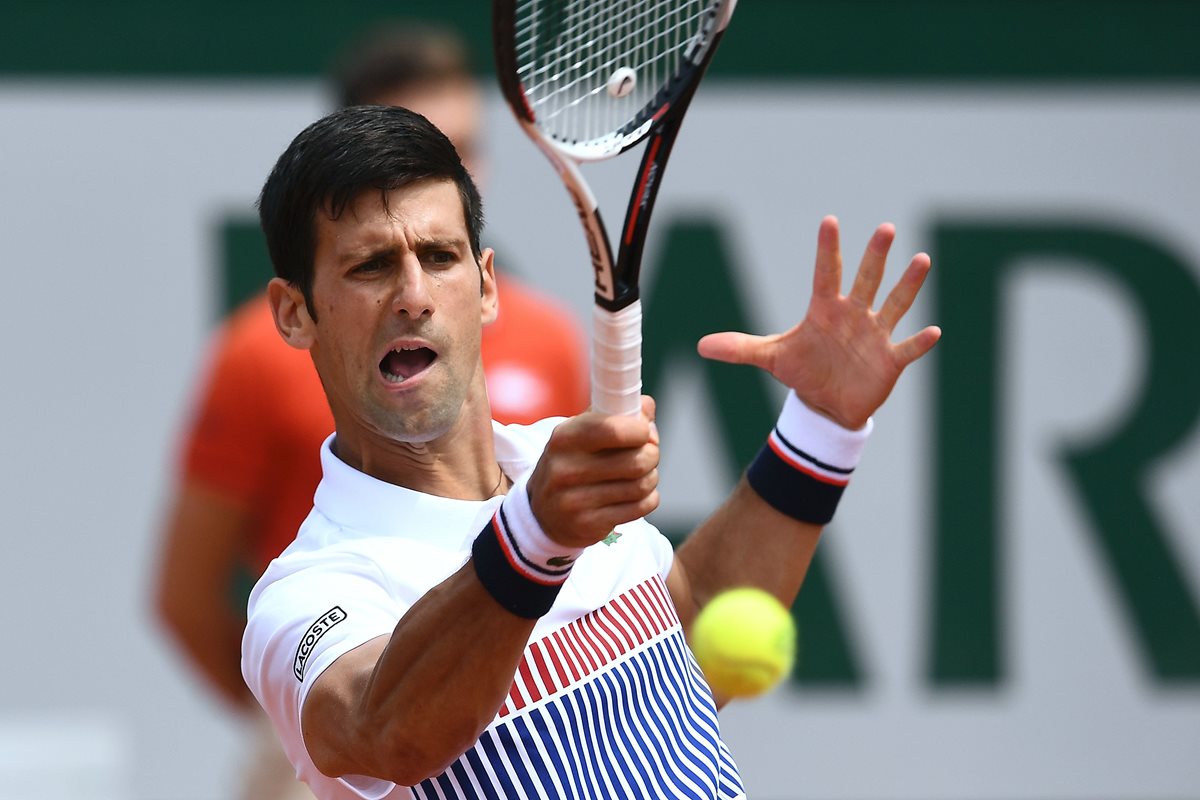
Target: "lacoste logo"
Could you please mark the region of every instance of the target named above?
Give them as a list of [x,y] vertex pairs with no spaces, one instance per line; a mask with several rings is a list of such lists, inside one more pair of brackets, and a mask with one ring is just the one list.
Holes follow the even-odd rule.
[[336,605],[325,613],[313,623],[302,638],[298,647],[294,662],[294,673],[297,680],[303,681],[306,664],[313,649],[322,636],[334,626],[347,618],[346,612]]
[[574,562],[576,558],[569,556],[557,556],[547,559],[546,564],[553,567],[561,567],[566,566]]
[[601,541],[607,546],[610,546],[614,544],[621,538],[622,534],[614,529]]

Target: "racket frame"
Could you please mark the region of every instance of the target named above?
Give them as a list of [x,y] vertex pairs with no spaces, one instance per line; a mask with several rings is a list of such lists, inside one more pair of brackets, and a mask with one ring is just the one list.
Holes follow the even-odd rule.
[[[567,141],[541,128],[518,75],[515,50],[516,0],[493,0],[493,42],[500,88],[520,125],[554,167],[572,199],[585,234],[593,268],[594,311],[592,385],[592,406],[611,415],[640,413],[641,317],[638,282],[646,235],[662,178],[685,113],[726,29],[738,0],[720,0],[712,5],[698,41],[694,39],[680,69],[632,119],[616,131],[590,141]],[[611,159],[643,141],[647,141],[628,203],[616,260],[595,196],[578,168],[581,163]]]

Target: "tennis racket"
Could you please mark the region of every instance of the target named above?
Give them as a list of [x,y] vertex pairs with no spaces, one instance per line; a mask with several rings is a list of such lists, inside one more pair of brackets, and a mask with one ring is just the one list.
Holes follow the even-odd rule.
[[[592,366],[592,407],[604,413],[634,415],[640,412],[641,378],[641,312],[638,279],[649,220],[666,165],[686,110],[732,15],[736,0],[493,0],[494,51],[501,90],[522,127],[554,165],[575,203],[586,235],[594,272],[595,295]],[[643,141],[648,141],[630,196],[615,262],[595,197],[577,167],[580,163],[610,159]]]

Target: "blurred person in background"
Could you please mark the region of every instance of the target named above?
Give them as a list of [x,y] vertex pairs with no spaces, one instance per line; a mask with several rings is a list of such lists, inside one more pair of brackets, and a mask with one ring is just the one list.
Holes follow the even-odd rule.
[[[162,552],[156,582],[156,608],[162,624],[209,686],[233,708],[263,720],[243,796],[257,800],[312,797],[298,781],[240,674],[240,643],[245,623],[245,594],[270,561],[288,545],[311,508],[320,475],[320,444],[334,429],[333,418],[309,353],[289,347],[279,336],[264,291],[233,311],[212,339],[207,373],[197,389],[181,445],[179,474],[162,535]],[[451,139],[477,183],[486,180],[479,138],[483,101],[462,41],[451,31],[416,23],[381,27],[347,49],[333,71],[339,106],[376,104],[404,106],[427,117]],[[497,322],[485,329],[482,347],[487,389],[495,419],[508,423],[530,423],[545,417],[576,414],[588,406],[586,352],[581,328],[565,310],[506,275],[498,279],[501,302]]]

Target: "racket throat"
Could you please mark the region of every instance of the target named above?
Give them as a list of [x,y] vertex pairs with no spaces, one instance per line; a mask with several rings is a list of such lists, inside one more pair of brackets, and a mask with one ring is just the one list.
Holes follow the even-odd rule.
[[658,155],[663,139],[662,135],[658,135],[648,144],[646,153],[638,180],[634,203],[630,210],[622,243],[622,249],[627,248],[632,244],[639,221],[655,196],[660,171]]
[[573,194],[581,223],[584,229],[594,274],[594,290],[597,302],[612,303],[619,297],[620,293],[613,267],[613,257],[599,208],[593,204],[590,208],[579,200],[578,196]]

